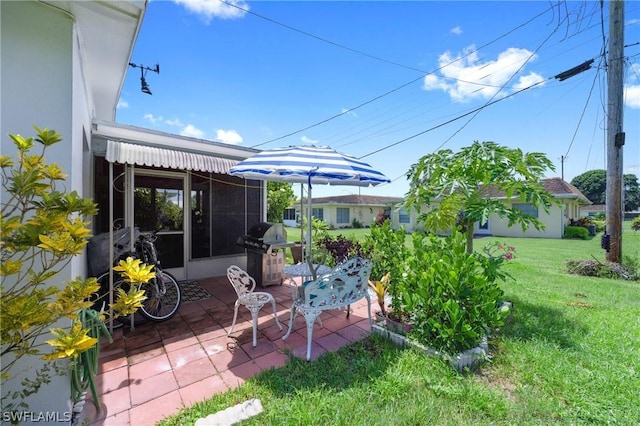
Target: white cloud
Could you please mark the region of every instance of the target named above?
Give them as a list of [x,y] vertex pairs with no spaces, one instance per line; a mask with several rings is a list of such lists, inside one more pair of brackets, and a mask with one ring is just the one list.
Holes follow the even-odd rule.
[[315,145],[319,143],[319,140],[315,140],[310,138],[306,136],[302,136],[300,140],[304,143],[307,144]]
[[173,119],[169,119],[165,120],[165,123],[168,125],[178,127],[182,127],[185,125],[177,118]]
[[[174,0],[174,2],[184,7],[189,11],[199,16],[208,24],[212,18],[229,19],[236,19],[244,16],[245,12],[237,8],[224,3],[218,0]],[[249,7],[243,0],[228,0],[227,2],[249,11]]]
[[624,103],[627,107],[635,109],[640,109],[640,85],[629,85],[624,87]]
[[216,132],[216,140],[224,143],[236,145],[243,142],[243,138],[238,134],[236,130],[228,130],[218,129]]
[[128,101],[120,99],[117,104],[117,109],[124,109],[129,107]]
[[[475,46],[471,45],[455,56],[448,51],[439,56],[440,77],[434,74],[427,75],[424,80],[423,90],[444,90],[454,101],[463,102],[475,98],[492,98],[526,62],[535,59],[536,55],[526,49],[514,48],[509,48],[499,54],[496,60],[481,61],[477,54]],[[542,76],[533,72],[526,75],[520,76],[518,80],[509,84],[505,89],[517,90],[526,87],[543,80]]]
[[180,135],[190,137],[201,139],[205,138],[204,137],[204,132],[191,124],[188,124],[181,130]]
[[519,78],[517,83],[514,84],[513,87],[516,90],[521,90],[543,81],[544,79],[542,76],[534,72],[528,74]]
[[456,26],[450,30],[450,33],[457,35],[461,35],[463,32],[460,26]]
[[161,116],[157,116],[157,117],[150,113],[146,113],[143,117],[144,119],[149,121],[150,122],[155,125],[163,121],[163,117]]

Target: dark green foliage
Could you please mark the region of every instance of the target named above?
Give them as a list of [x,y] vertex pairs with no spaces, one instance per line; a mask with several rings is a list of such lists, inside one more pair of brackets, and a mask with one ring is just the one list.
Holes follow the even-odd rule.
[[592,170],[584,173],[573,178],[570,183],[580,190],[593,204],[605,204],[606,190],[606,170]]
[[413,321],[413,325],[409,335],[418,341],[436,349],[452,354],[458,353],[477,346],[488,331],[502,325],[508,310],[498,310],[497,305],[503,298],[503,293],[498,283],[498,279],[504,279],[507,275],[500,272],[500,267],[504,261],[510,259],[512,250],[500,248],[501,253],[493,251],[497,246],[488,249],[484,254],[476,253],[467,253],[465,236],[459,232],[444,238],[416,233],[413,235],[414,255],[409,257],[402,286],[402,296]]
[[564,233],[563,238],[572,239],[582,239],[586,240],[590,238],[589,236],[588,229],[584,227],[580,226],[566,226]]
[[636,231],[640,230],[640,216],[634,218],[631,225],[631,229],[635,231]]
[[403,227],[395,231],[391,227],[391,223],[388,219],[379,224],[372,224],[369,235],[365,239],[364,246],[371,252],[372,270],[370,279],[374,281],[379,281],[388,271],[389,275],[389,284],[388,292],[392,297],[391,308],[397,312],[401,312],[401,298],[396,296],[399,292],[399,286],[403,279],[404,265],[406,260],[410,254],[409,248],[405,245],[406,233]]
[[[599,169],[588,171],[572,179],[571,184],[577,188],[594,204],[606,204],[606,171]],[[635,211],[640,205],[640,187],[638,183],[637,176],[633,174],[625,174],[623,177],[625,211]]]
[[277,182],[269,181],[267,184],[267,221],[271,222],[280,223],[283,221],[283,214],[285,209],[290,206],[295,199],[295,196],[292,188],[292,184],[284,182]]
[[328,235],[322,237],[315,242],[316,246],[327,251],[330,256],[331,257],[324,262],[328,266],[334,266],[337,264],[345,262],[348,258],[357,256],[366,258],[370,258],[370,250],[363,247],[358,241],[344,236],[340,234],[335,237]]

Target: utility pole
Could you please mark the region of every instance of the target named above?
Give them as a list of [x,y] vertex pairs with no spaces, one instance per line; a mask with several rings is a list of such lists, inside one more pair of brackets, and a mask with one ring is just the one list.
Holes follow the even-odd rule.
[[561,165],[561,178],[564,182],[564,163],[567,158],[569,158],[563,155],[560,157]]
[[609,4],[609,49],[607,83],[608,87],[607,120],[607,165],[606,188],[606,231],[610,236],[610,246],[605,259],[611,262],[619,263],[621,258],[623,207],[623,188],[622,184],[623,174],[623,148],[625,136],[623,129],[623,106],[624,22],[624,0],[611,0]]

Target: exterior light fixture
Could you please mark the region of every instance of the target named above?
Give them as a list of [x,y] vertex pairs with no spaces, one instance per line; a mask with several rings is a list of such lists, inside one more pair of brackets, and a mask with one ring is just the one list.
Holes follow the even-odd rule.
[[159,64],[156,64],[154,68],[145,67],[144,65],[140,64],[140,65],[129,62],[129,66],[136,68],[141,68],[141,91],[146,94],[153,95],[146,81],[145,76],[147,71],[151,71],[159,74],[160,71]]

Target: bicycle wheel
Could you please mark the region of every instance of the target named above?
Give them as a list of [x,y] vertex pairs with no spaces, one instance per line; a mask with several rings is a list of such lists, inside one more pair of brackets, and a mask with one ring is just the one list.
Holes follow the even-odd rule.
[[166,272],[161,272],[162,282],[160,282],[159,277],[142,286],[148,299],[143,301],[143,305],[140,311],[142,315],[151,320],[157,322],[165,321],[176,315],[181,303],[181,293],[180,288],[175,278]]
[[[104,310],[107,311],[109,303],[109,271],[99,276],[97,279],[100,289],[98,293],[98,296],[94,301],[92,308],[98,311]],[[113,272],[113,282],[114,298],[116,293],[116,289],[121,288],[126,292],[129,292],[130,284],[125,282],[119,273]],[[138,310],[134,315],[134,326],[140,325],[145,323],[149,320],[141,313],[139,308]],[[115,320],[124,325],[131,325],[131,316],[120,316],[115,318]]]

